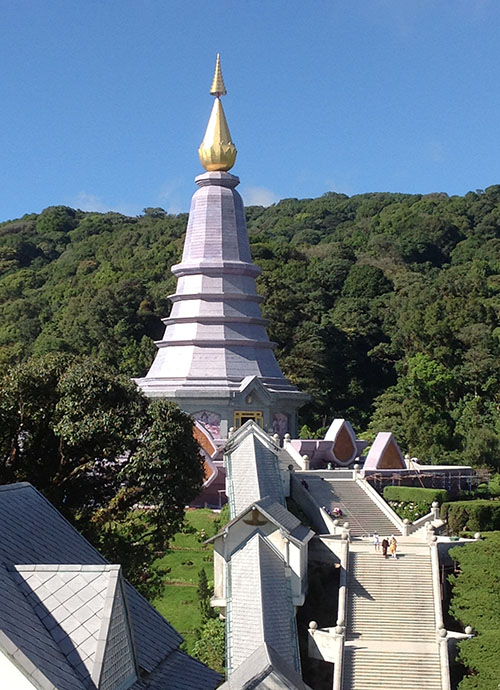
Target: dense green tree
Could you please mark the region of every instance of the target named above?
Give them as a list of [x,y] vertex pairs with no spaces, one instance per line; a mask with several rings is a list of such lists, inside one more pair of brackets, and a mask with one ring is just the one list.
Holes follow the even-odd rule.
[[[461,461],[498,467],[500,347],[500,185],[458,196],[442,194],[366,194],[350,196],[330,192],[317,199],[285,199],[268,208],[252,207],[246,210],[253,257],[263,271],[257,282],[271,339],[277,343],[276,354],[285,374],[315,398],[302,409],[302,422],[316,432],[334,416],[348,417],[359,433],[391,429],[402,446],[419,456],[441,462]],[[0,369],[48,352],[89,355],[129,376],[145,375],[164,327],[160,319],[170,313],[169,295],[176,289],[170,267],[180,259],[187,214],[175,216],[157,208],[146,208],[143,216],[130,218],[116,213],[89,213],[58,206],[0,225]]]
[[[128,378],[116,375],[102,363],[69,355],[51,354],[16,366],[0,379],[0,482],[29,481],[36,487],[113,561],[121,562],[128,577],[143,589],[150,589],[157,584],[153,570],[144,575],[153,560],[155,551],[165,549],[169,539],[182,524],[185,506],[200,490],[203,477],[203,463],[192,433],[192,419],[171,402],[147,400]],[[133,507],[139,504],[149,508],[138,513]]]

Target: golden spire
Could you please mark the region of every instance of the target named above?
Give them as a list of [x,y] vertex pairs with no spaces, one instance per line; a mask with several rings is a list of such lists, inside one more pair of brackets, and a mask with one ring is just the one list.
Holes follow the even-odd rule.
[[217,53],[216,61],[216,65],[213,79],[210,91],[210,94],[218,97],[222,95],[226,95],[227,91],[224,82],[220,65],[220,55],[221,54]]
[[229,129],[220,98],[227,93],[221,71],[219,54],[217,54],[215,72],[210,91],[211,95],[215,95],[215,100],[203,140],[198,151],[201,163],[207,171],[229,171],[233,166],[236,158],[237,150],[232,142]]

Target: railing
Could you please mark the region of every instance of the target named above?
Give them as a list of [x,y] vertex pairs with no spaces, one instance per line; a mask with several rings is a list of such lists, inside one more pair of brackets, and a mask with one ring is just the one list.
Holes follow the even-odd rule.
[[439,518],[439,507],[433,506],[430,512],[416,520],[408,525],[408,535],[413,534],[420,529],[427,523],[429,522],[431,523]]
[[347,628],[347,598],[348,594],[347,587],[347,580],[349,560],[349,539],[344,539],[342,545],[340,562],[341,568],[340,572],[338,601],[337,624],[336,632],[338,635],[338,643],[336,651],[336,658],[334,663],[333,686],[333,690],[342,690],[345,636],[345,632]]
[[403,521],[372,486],[364,479],[357,478],[356,482],[382,511],[387,517],[404,536],[407,526]]
[[291,473],[290,480],[290,496],[301,508],[311,521],[315,528],[324,534],[331,534],[330,528],[333,522],[326,513],[318,504],[310,493],[308,489],[303,486],[295,473]]
[[439,568],[439,558],[437,544],[436,539],[432,531],[429,531],[431,564],[436,630],[438,638],[440,660],[441,678],[441,686],[442,690],[451,690],[449,659],[447,633],[444,625],[441,598],[441,586]]

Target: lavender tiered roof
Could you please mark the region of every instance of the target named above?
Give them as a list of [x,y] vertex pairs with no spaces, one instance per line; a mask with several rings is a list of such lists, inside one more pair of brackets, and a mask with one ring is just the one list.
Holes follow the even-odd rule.
[[169,298],[173,301],[171,316],[163,320],[166,326],[163,338],[156,343],[159,350],[153,365],[145,378],[138,380],[140,386],[149,396],[191,395],[192,389],[203,389],[205,397],[211,389],[238,389],[247,376],[257,376],[269,391],[282,391],[306,399],[283,375],[275,358],[265,327],[267,322],[261,315],[255,281],[261,270],[252,263],[242,200],[235,188],[239,182],[238,177],[226,172],[216,171],[202,174],[195,179],[200,188],[193,196],[183,254],[181,263],[174,266],[171,271],[178,277],[177,292]]

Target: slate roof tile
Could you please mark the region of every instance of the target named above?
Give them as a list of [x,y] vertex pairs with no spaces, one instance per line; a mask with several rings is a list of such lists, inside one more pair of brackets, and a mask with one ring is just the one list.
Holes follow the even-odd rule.
[[[213,683],[215,687],[220,681],[220,676],[214,671],[208,668],[200,662],[190,658],[187,654],[177,649],[163,662],[151,681],[143,686],[149,690],[164,690],[168,688],[172,690],[196,690],[202,686],[201,683],[208,687]],[[133,690],[143,690],[138,683],[138,687],[133,686]]]
[[231,596],[227,612],[229,629],[231,638],[229,642],[230,657],[227,661],[229,668],[235,669],[264,642],[270,644],[298,669],[298,655],[294,613],[290,583],[286,575],[284,562],[281,556],[261,534],[255,533],[231,557],[228,572],[230,580],[229,589]]
[[[17,653],[28,667],[28,660],[37,668],[36,673],[43,688],[55,687],[59,690],[86,690],[88,675],[85,663],[92,658],[92,648],[101,628],[98,601],[102,597],[103,587],[96,582],[105,570],[110,571],[117,566],[108,566],[103,558],[62,516],[38,491],[27,483],[0,487],[0,647],[10,653]],[[182,638],[130,584],[126,583],[125,588],[139,665],[146,673],[159,671],[177,650]],[[188,690],[212,690],[219,682],[220,676],[187,655],[183,655],[181,668],[193,678]],[[73,647],[82,635],[75,631],[85,629],[89,636],[64,656],[53,636],[59,637],[58,624],[54,612],[66,626],[66,632],[74,636]],[[176,690],[177,678],[164,676],[162,690]],[[88,596],[84,598],[78,580],[86,570]],[[60,643],[69,650],[69,635],[60,635]],[[148,686],[149,681],[141,680],[133,685],[139,690]],[[82,672],[82,680],[68,662],[69,657]],[[3,564],[11,568],[17,564],[19,569],[17,573],[7,571]],[[31,580],[37,589],[32,597]]]
[[[67,663],[65,657],[24,596],[5,567],[0,564],[0,632],[0,646],[15,658],[28,675],[32,672],[32,666],[39,670],[34,672],[37,678],[42,679],[46,686],[48,680],[60,690],[84,690],[84,686]],[[10,644],[5,644],[5,638],[10,639]]]
[[226,682],[220,686],[218,690],[267,690],[281,688],[289,690],[310,690],[301,677],[288,662],[284,659],[269,645],[263,643],[234,671]]
[[277,455],[258,435],[248,434],[238,443],[234,445],[228,453],[227,474],[234,511],[233,517],[238,514],[247,506],[267,495],[277,503],[284,504],[284,497]]

